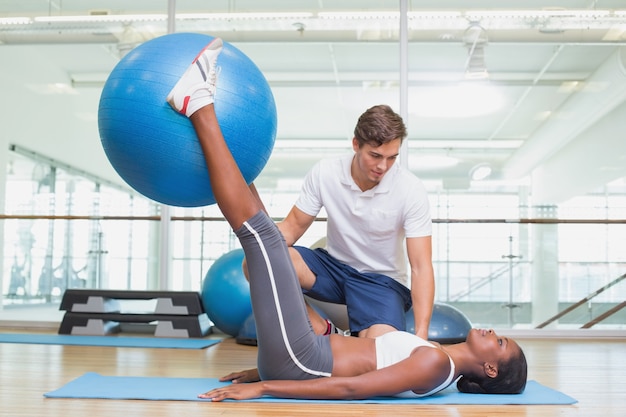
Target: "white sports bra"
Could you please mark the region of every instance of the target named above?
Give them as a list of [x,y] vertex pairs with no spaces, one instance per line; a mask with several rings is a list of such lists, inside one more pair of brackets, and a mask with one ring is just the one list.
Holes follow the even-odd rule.
[[[380,336],[375,339],[377,365],[377,369],[381,369],[389,366],[408,358],[412,351],[418,347],[425,346],[436,348],[433,344],[411,333],[399,331],[393,331]],[[417,394],[412,391],[408,391],[394,395],[396,397],[412,398],[429,396],[444,389],[453,382],[455,371],[455,364],[449,356],[451,366],[450,373],[444,382],[437,387],[426,393],[422,394]]]

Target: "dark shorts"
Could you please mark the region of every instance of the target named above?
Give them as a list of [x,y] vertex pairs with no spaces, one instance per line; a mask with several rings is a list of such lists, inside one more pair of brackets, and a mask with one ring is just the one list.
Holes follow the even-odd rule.
[[389,324],[398,330],[406,330],[406,323],[405,314],[411,306],[411,295],[409,289],[395,280],[385,275],[374,273],[362,273],[351,267],[336,260],[323,249],[312,249],[298,246],[294,246],[310,269],[316,276],[315,285],[309,290],[302,290],[306,295],[314,299],[327,302],[347,305],[350,332],[356,333],[375,324]]

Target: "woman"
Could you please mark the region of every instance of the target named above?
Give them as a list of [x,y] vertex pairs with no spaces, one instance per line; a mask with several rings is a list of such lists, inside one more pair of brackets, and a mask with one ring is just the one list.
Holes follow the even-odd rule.
[[465,342],[447,347],[428,342],[410,333],[394,331],[374,339],[349,337],[336,334],[328,336],[315,335],[309,322],[299,283],[283,237],[267,214],[253,187],[246,184],[222,136],[213,105],[216,79],[216,62],[222,47],[222,41],[217,37],[202,51],[166,98],[173,108],[189,117],[195,129],[207,163],[212,191],[219,207],[241,242],[248,263],[252,304],[257,328],[258,352],[258,370],[238,372],[221,379],[234,382],[226,387],[211,390],[198,397],[218,401],[226,399],[246,399],[269,395],[288,398],[323,399],[357,399],[375,396],[425,396],[438,392],[457,380],[459,389],[466,392],[499,393],[520,393],[525,388],[527,367],[523,352],[513,340],[497,336],[492,330],[472,329]]

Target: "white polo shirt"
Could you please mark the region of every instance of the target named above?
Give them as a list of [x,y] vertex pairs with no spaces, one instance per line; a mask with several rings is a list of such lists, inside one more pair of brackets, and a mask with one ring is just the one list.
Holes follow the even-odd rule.
[[349,265],[361,272],[373,272],[386,275],[409,287],[408,282],[405,237],[423,237],[432,235],[432,224],[428,196],[422,182],[417,177],[397,163],[392,166],[377,186],[363,193],[351,177],[350,170],[353,154],[339,159],[328,159],[319,161],[306,176],[300,195],[295,205],[306,214],[316,216],[324,206],[328,217],[326,248],[331,255],[340,261]]

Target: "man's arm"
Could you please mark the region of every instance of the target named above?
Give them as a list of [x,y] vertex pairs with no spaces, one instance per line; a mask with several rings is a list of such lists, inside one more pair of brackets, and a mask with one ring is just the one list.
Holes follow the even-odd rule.
[[285,239],[288,246],[292,246],[306,231],[316,218],[307,214],[300,210],[294,205],[285,219],[277,224],[278,227]]
[[407,252],[410,266],[411,276],[411,294],[413,306],[413,311],[415,323],[415,334],[425,339],[428,339],[428,330],[432,314],[435,290],[434,273],[432,262],[432,239],[430,235],[425,237],[411,238],[406,238]]

